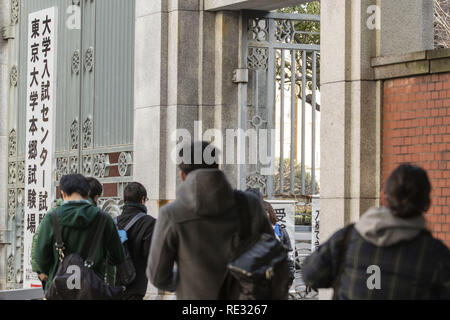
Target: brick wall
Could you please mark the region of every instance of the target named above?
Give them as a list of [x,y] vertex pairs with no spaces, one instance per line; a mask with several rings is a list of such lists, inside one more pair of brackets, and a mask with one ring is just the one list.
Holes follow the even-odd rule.
[[450,73],[443,73],[408,77],[384,81],[382,160],[382,189],[390,173],[401,163],[408,162],[422,167],[427,170],[432,186],[432,206],[425,216],[429,227],[434,236],[442,240],[450,247]]

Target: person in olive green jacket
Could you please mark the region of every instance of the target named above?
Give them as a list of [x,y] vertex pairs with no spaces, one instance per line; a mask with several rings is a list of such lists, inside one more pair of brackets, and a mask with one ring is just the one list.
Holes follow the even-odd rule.
[[[78,174],[72,174],[61,177],[60,188],[64,202],[56,210],[59,223],[65,248],[64,253],[66,256],[75,252],[80,253],[84,258],[90,245],[90,237],[92,230],[97,226],[93,222],[101,210],[84,199],[88,196],[89,188],[88,183],[84,177]],[[51,211],[43,219],[40,225],[38,235],[35,240],[35,246],[33,254],[33,271],[37,272],[41,281],[47,282],[44,289],[46,291],[51,283],[58,266],[58,253],[55,248],[55,242]],[[104,278],[105,264],[106,258],[111,265],[119,265],[125,260],[124,250],[119,237],[114,223],[111,217],[108,217],[103,236],[95,256],[93,269],[100,278]]]

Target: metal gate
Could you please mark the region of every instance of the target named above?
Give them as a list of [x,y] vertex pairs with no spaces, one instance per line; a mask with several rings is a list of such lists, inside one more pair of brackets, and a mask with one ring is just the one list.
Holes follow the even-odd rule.
[[56,187],[63,174],[76,173],[96,177],[104,186],[103,198],[98,202],[103,209],[114,216],[118,214],[122,201],[123,188],[132,178],[133,124],[134,36],[135,0],[11,0],[12,27],[15,38],[11,50],[11,84],[9,104],[8,183],[8,231],[6,252],[7,262],[7,289],[20,287],[22,282],[23,266],[23,249],[25,166],[25,156],[27,52],[26,46],[28,13],[55,6],[58,8],[57,71],[55,142],[55,150],[56,166],[54,176]]
[[300,14],[253,12],[244,13],[243,24],[244,35],[243,40],[245,50],[242,55],[248,70],[247,98],[244,128],[275,130],[275,139],[269,135],[268,144],[269,154],[276,158],[276,169],[274,175],[262,175],[260,164],[246,166],[246,179],[247,187],[257,188],[270,199],[281,198],[309,197],[318,192],[316,169],[319,158],[318,136],[320,119],[319,83],[320,37],[320,16]]

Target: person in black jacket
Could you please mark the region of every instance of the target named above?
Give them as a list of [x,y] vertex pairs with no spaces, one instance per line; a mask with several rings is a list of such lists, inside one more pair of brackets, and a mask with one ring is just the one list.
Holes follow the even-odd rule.
[[[281,227],[277,222],[277,218],[274,210],[271,204],[266,201],[262,201],[264,209],[274,229],[274,233],[277,238],[288,250],[292,254],[293,250],[290,238],[286,229]],[[294,261],[291,256],[291,255],[288,260],[289,273],[290,281],[289,286],[291,286],[295,278],[295,265]]]
[[[142,300],[146,293],[148,281],[146,275],[147,262],[154,228],[156,220],[149,215],[145,215],[134,224],[127,232],[127,246],[134,265],[136,270],[136,277],[134,281],[128,285],[124,297],[127,300]],[[134,216],[140,213],[148,214],[145,204],[148,201],[146,189],[143,185],[137,182],[132,182],[127,185],[124,191],[124,205],[122,214],[118,216],[117,221],[118,228],[122,229],[132,220]]]

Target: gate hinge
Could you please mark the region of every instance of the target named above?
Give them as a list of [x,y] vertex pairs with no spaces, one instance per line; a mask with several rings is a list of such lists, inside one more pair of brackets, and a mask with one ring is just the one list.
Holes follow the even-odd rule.
[[10,244],[12,243],[11,239],[12,233],[10,230],[0,230],[0,245],[5,244]]
[[6,40],[11,39],[15,39],[15,29],[16,29],[14,25],[9,25],[11,26],[6,26],[1,28],[1,34],[3,39]]
[[233,80],[232,78],[233,83],[248,83],[248,69],[236,69],[234,70],[233,71]]

